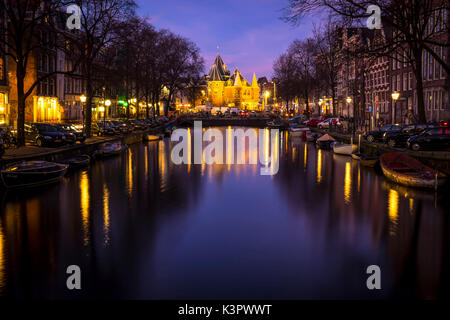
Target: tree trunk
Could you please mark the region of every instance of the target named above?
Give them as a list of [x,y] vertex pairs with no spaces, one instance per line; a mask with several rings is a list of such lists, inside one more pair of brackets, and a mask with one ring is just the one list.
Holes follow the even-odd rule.
[[149,119],[149,104],[148,93],[146,96],[146,119]]
[[422,58],[421,54],[418,55],[418,57],[416,53],[415,57],[416,61],[416,67],[414,71],[416,79],[417,104],[418,112],[418,118],[419,122],[424,123],[426,122],[425,103],[424,99],[422,71],[422,62],[421,58]]
[[20,60],[16,65],[17,89],[18,100],[17,121],[17,146],[25,146],[25,136],[24,129],[25,117],[26,99],[24,91],[24,74],[22,64]]
[[85,112],[85,118],[86,116],[85,125],[85,132],[87,136],[87,137],[91,137],[91,133],[92,115],[92,107],[93,95],[92,80],[90,74],[90,72],[88,72],[88,76],[86,85],[87,97]]

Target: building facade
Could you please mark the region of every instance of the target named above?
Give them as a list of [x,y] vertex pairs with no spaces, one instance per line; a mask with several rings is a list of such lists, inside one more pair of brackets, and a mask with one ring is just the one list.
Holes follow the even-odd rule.
[[[8,97],[9,97],[8,69],[8,62],[5,54],[7,49],[6,45],[0,49],[0,126],[5,125],[9,125],[11,120],[10,118],[9,101]],[[0,13],[0,37],[4,37],[5,40],[7,36],[7,28],[6,13]],[[1,41],[0,46],[2,46],[3,41]]]
[[207,78],[208,104],[212,106],[219,107],[225,106],[228,107],[236,107],[245,110],[259,110],[259,105],[260,89],[255,74],[253,75],[253,79],[251,84],[244,78],[237,68],[232,75],[230,73],[219,54],[218,54]]

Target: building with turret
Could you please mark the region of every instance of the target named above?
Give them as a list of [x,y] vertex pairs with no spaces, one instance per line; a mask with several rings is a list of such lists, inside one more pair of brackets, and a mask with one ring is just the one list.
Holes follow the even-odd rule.
[[210,72],[207,76],[208,104],[212,106],[219,107],[225,106],[228,107],[236,107],[245,110],[259,110],[259,101],[260,89],[257,82],[256,76],[254,73],[251,85],[245,78],[244,78],[237,68],[232,75],[218,53],[214,63],[211,67]]

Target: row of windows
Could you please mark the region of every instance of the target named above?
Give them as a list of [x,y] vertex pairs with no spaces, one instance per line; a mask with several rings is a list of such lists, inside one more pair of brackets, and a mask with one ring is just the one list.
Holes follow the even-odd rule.
[[68,78],[64,81],[65,87],[65,92],[68,93],[81,93],[81,82],[83,82],[79,79]]
[[51,96],[55,96],[56,87],[55,86],[55,80],[52,78],[47,78],[40,82],[38,86],[38,96],[45,96],[49,97]]
[[37,70],[43,72],[54,72],[56,67],[55,64],[56,60],[55,57],[49,55],[43,54],[39,54],[37,57]]
[[[423,80],[435,80],[441,78],[441,79],[445,78],[445,71],[442,67],[433,57],[429,52],[423,51],[422,55],[423,65]],[[435,47],[434,51],[436,55],[440,57],[442,60],[447,61],[447,57],[446,48]]]
[[382,70],[384,71],[379,71],[375,73],[370,73],[366,79],[366,86],[370,86],[371,87],[379,85],[387,84],[387,74],[386,70]]
[[448,16],[448,11],[445,7],[440,9],[434,10],[431,14],[428,21],[427,30],[426,34],[428,35],[446,30],[448,21],[447,22]]
[[395,91],[405,91],[412,90],[413,88],[413,74],[414,73],[410,72],[409,73],[405,73],[392,76],[392,90]]
[[438,91],[429,91],[425,92],[426,104],[427,110],[444,110],[445,106],[445,92],[440,90]]

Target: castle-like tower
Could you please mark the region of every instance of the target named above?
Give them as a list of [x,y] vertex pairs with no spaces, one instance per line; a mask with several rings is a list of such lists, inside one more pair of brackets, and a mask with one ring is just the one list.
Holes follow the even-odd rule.
[[231,76],[219,53],[211,67],[209,75],[207,76],[208,90],[208,101],[210,105],[218,107],[224,106],[231,107],[236,107],[245,110],[258,110],[260,88],[259,88],[255,74],[253,75],[252,84],[249,84],[239,71],[237,68]]

